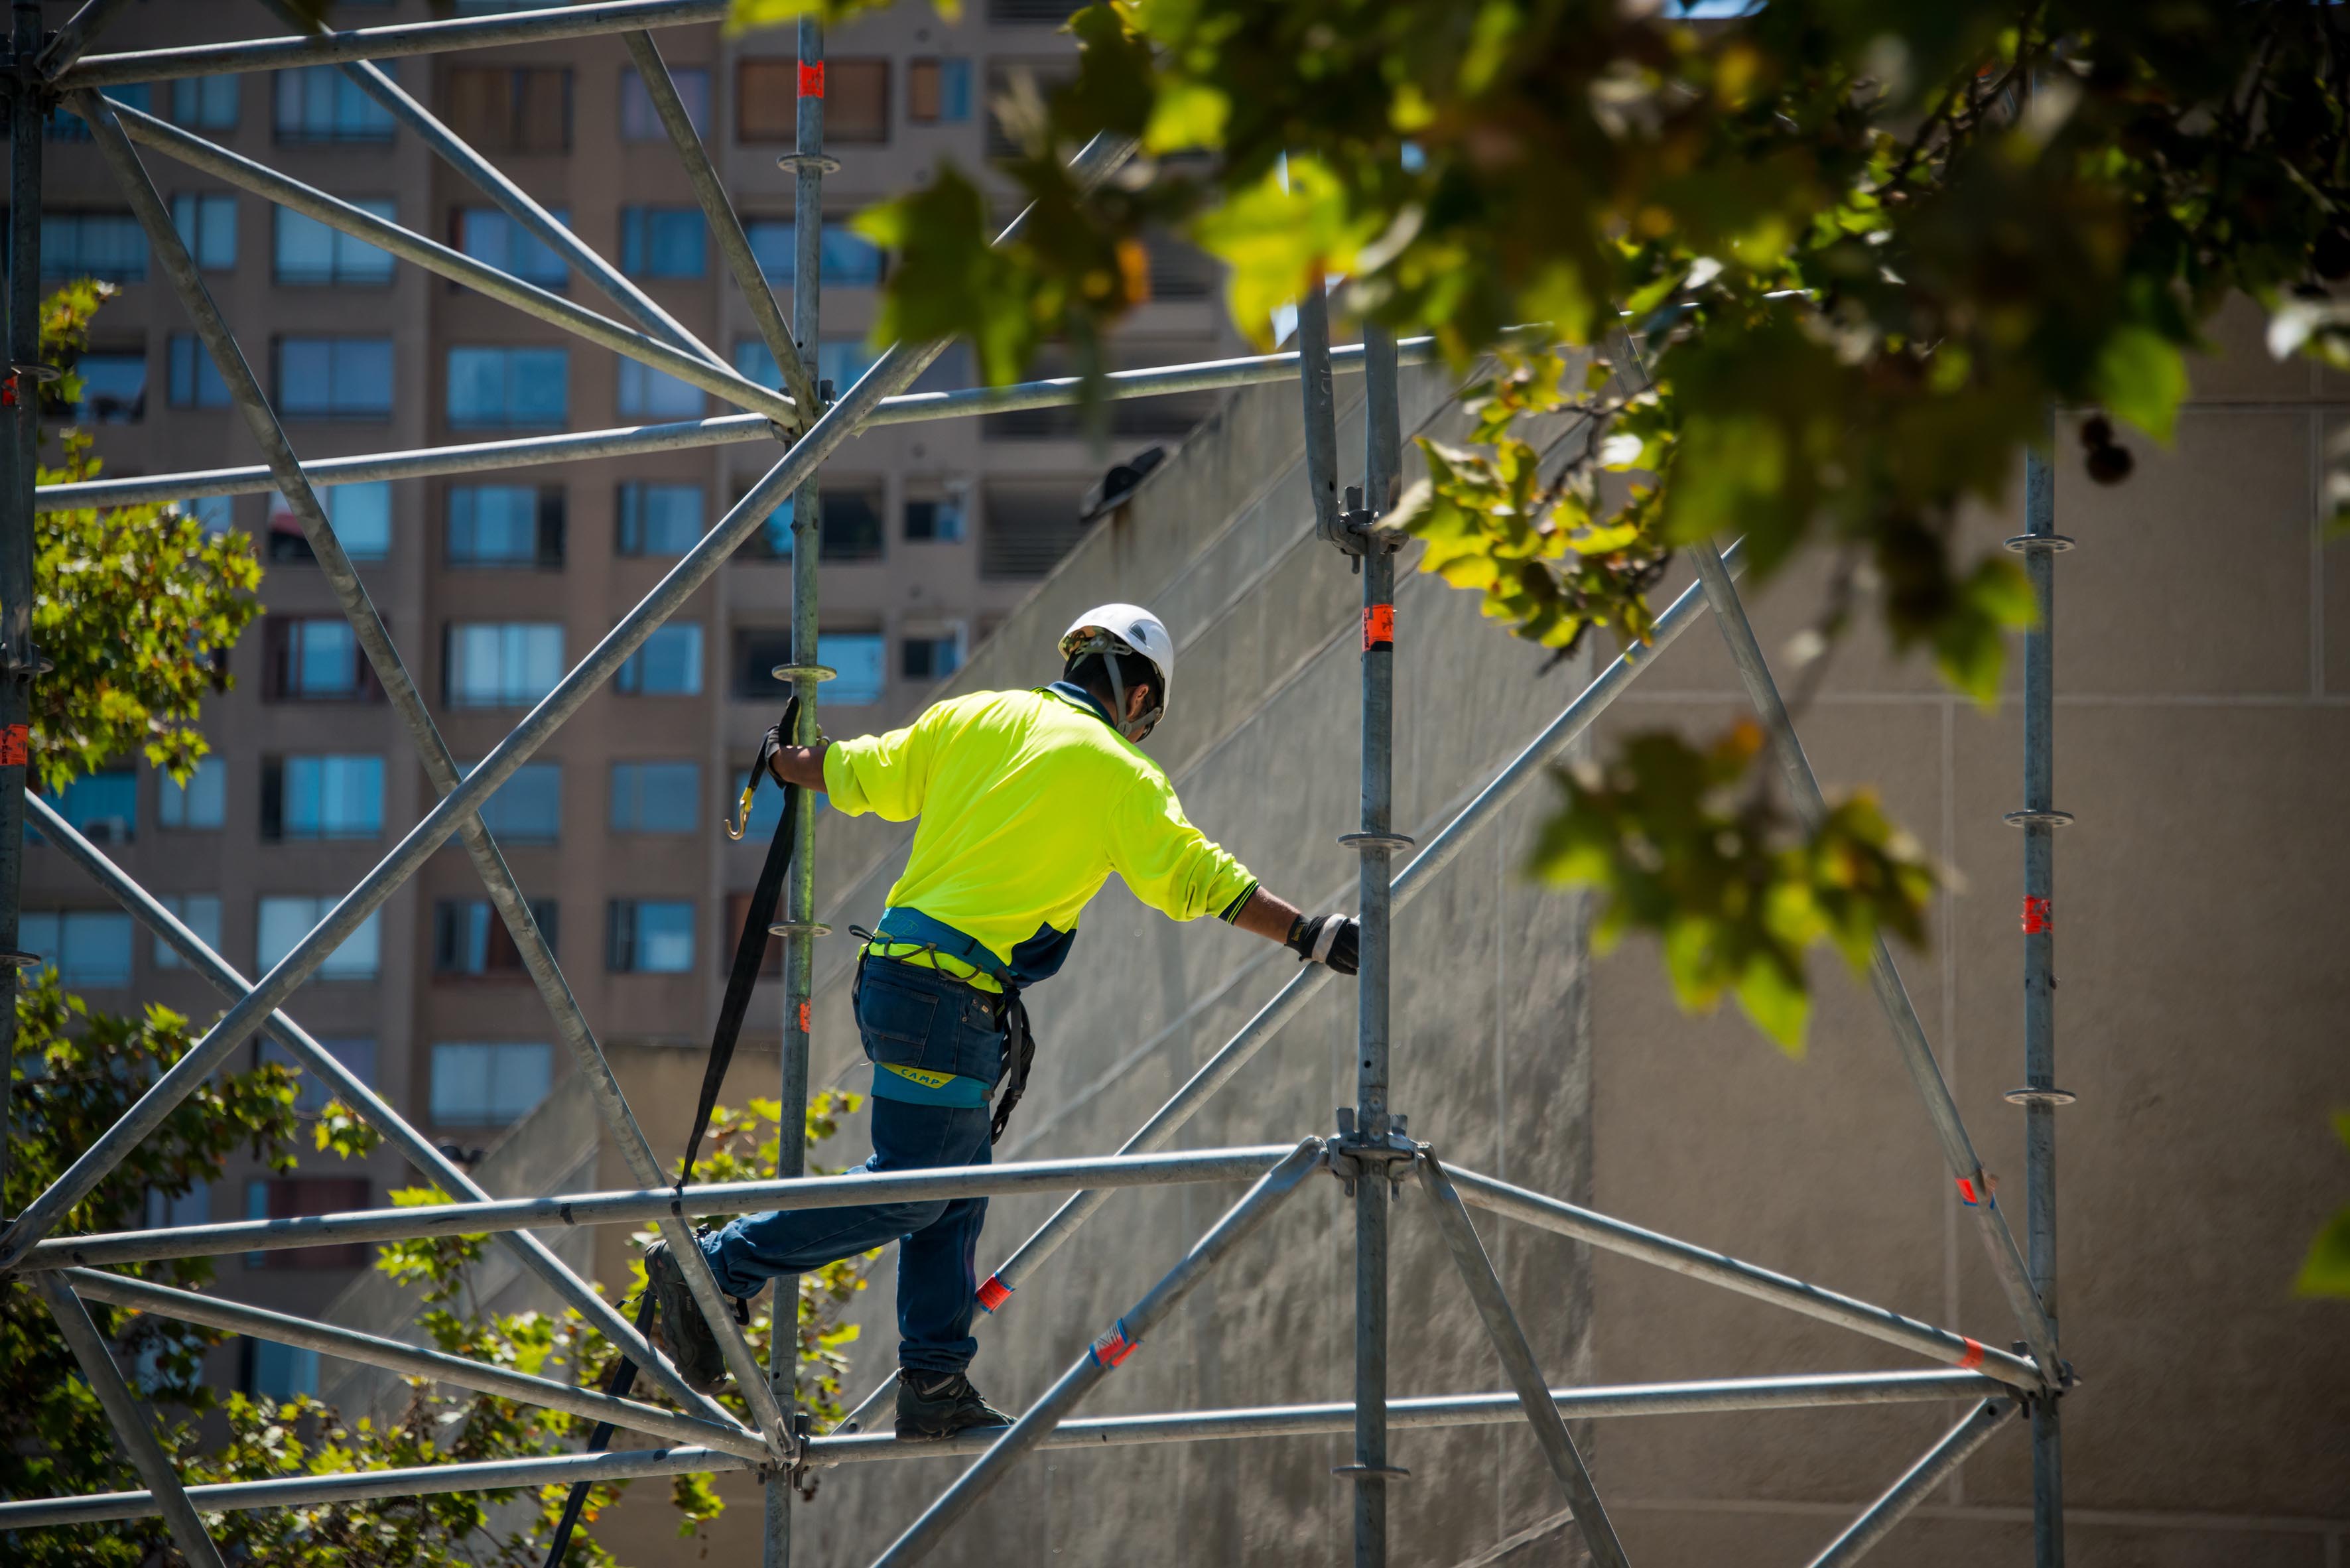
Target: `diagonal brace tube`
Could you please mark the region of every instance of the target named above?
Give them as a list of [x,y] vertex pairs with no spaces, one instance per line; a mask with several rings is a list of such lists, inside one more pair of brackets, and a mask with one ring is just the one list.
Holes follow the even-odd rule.
[[574,302],[327,193],[112,98],[102,99],[133,139],[182,162],[367,243],[529,315],[736,404],[788,424],[801,417],[791,400],[719,363],[619,325]]
[[1286,1158],[1259,1179],[1144,1297],[1080,1355],[1069,1369],[876,1560],[872,1568],[907,1568],[934,1549],[949,1531],[1029,1452],[1039,1447],[1064,1417],[1113,1371],[1201,1280],[1325,1162],[1323,1139],[1304,1138]]
[[1431,1199],[1438,1224],[1526,1416],[1567,1499],[1573,1517],[1594,1561],[1604,1568],[1628,1568],[1628,1561],[1606,1513],[1587,1469],[1568,1432],[1520,1324],[1458,1192],[1433,1154],[1423,1147],[1416,1162],[1418,1179]]
[[1669,1236],[1455,1167],[1449,1172],[1467,1202],[1485,1210],[1839,1325],[1966,1370],[1980,1370],[2007,1385],[2030,1392],[2043,1386],[2033,1362],[1958,1334]]
[[[1906,1068],[1918,1092],[1950,1168],[2044,1379],[2053,1385],[2059,1381],[2056,1338],[2012,1236],[1996,1205],[1983,1169],[1881,932],[1875,939],[1868,975]],[[1714,616],[1753,706],[1768,732],[1797,814],[1807,827],[1816,827],[1826,815],[1825,798],[1727,568],[1709,541],[1698,540],[1690,550]]]
[[[1471,836],[1566,751],[1634,680],[1695,622],[1703,603],[1700,589],[1692,585],[1655,620],[1648,646],[1628,649],[1607,667],[1546,728],[1497,774],[1393,879],[1392,902],[1399,909],[1455,857]],[[1217,1091],[1231,1080],[1332,975],[1326,965],[1306,965],[1192,1075],[1118,1151],[1121,1155],[1161,1148]],[[981,1292],[981,1303],[992,1314],[1107,1200],[1107,1191],[1088,1191],[1071,1197],[997,1269]],[[893,1372],[834,1429],[851,1433],[895,1386]],[[1735,544],[1727,558],[1734,573],[1742,565]]]
[[[184,306],[305,531],[321,568],[436,789],[446,795],[460,781],[458,769],[279,425],[116,116],[98,95],[84,93],[74,99]],[[661,1174],[511,872],[477,814],[469,813],[455,826],[594,1098],[639,1180],[650,1185]],[[669,1216],[660,1220],[697,1301],[710,1319],[731,1371],[746,1384],[745,1397],[764,1433],[779,1447],[787,1440],[782,1415],[763,1384],[748,1387],[757,1366],[682,1218]],[[662,1386],[683,1393],[687,1407],[708,1417],[725,1418],[716,1403],[662,1373],[657,1360],[650,1368]],[[639,1334],[621,1342],[633,1357],[651,1355]]]
[[131,0],[88,0],[57,31],[36,58],[36,70],[43,77],[52,77],[72,65]]
[[199,1568],[224,1568],[223,1559],[156,1436],[151,1419],[133,1397],[85,1306],[61,1277],[44,1274],[34,1282],[138,1473],[145,1481],[179,1551]]
[[1808,1568],[1846,1568],[1882,1541],[1900,1521],[1923,1501],[2015,1413],[2019,1406],[2011,1400],[1993,1398],[1984,1400],[1814,1560]]
[[442,1382],[598,1420],[675,1441],[705,1445],[761,1463],[769,1456],[762,1441],[738,1426],[723,1427],[640,1402],[615,1397],[595,1390],[239,1303],[93,1270],[75,1269],[43,1277],[64,1279],[78,1295],[154,1314],[317,1351],[413,1377]]

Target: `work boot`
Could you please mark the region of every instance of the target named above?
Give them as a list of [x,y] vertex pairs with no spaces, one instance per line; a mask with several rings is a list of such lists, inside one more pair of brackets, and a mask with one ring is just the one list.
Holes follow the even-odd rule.
[[699,1392],[713,1395],[726,1385],[727,1372],[718,1341],[690,1291],[667,1241],[658,1239],[646,1245],[644,1256],[648,1285],[657,1303],[654,1340],[664,1349],[686,1384]]
[[940,1441],[975,1428],[1009,1426],[1014,1418],[988,1405],[964,1374],[901,1369],[897,1392],[896,1437],[902,1441]]

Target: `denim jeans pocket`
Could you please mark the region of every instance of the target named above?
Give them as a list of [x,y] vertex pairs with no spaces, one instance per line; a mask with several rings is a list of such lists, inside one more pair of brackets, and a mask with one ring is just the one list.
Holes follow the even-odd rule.
[[869,1056],[877,1062],[950,1071],[953,1068],[928,1061],[937,1027],[941,997],[898,985],[868,970],[862,979],[857,1002],[858,1022]]

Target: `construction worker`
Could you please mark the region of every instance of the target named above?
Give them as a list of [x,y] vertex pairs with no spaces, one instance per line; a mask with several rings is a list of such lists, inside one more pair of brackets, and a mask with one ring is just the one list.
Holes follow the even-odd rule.
[[[870,1172],[985,1164],[1021,1091],[1033,1048],[1020,992],[1058,971],[1070,954],[1080,913],[1114,871],[1140,900],[1181,921],[1211,914],[1350,976],[1357,970],[1357,922],[1339,914],[1304,917],[1186,820],[1165,773],[1139,748],[1166,711],[1174,665],[1172,639],[1158,618],[1133,605],[1107,604],[1079,618],[1061,641],[1064,678],[1036,691],[976,692],[932,705],[906,729],[803,749],[774,735],[770,769],[778,781],[827,791],[836,810],[919,822],[908,862],[860,958],[853,996],[864,1051],[873,1064]],[[933,1440],[1005,1420],[970,1384],[976,1247],[988,1202],[979,1197],[740,1216],[700,1241],[722,1289],[747,1300],[775,1276],[799,1273],[898,1240],[900,1344],[896,1430],[900,1440]],[[726,1377],[717,1344],[662,1241],[647,1247],[647,1273],[668,1348],[688,1383],[711,1392]]]

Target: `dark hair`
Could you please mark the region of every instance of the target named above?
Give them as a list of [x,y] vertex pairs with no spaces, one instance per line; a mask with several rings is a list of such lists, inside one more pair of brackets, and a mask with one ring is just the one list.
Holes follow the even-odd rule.
[[1166,697],[1159,673],[1154,665],[1141,654],[1133,652],[1113,655],[1085,651],[1068,658],[1063,678],[1085,688],[1108,707],[1115,696],[1104,660],[1115,657],[1118,675],[1128,691],[1146,683],[1153,689],[1157,705],[1163,706]]

